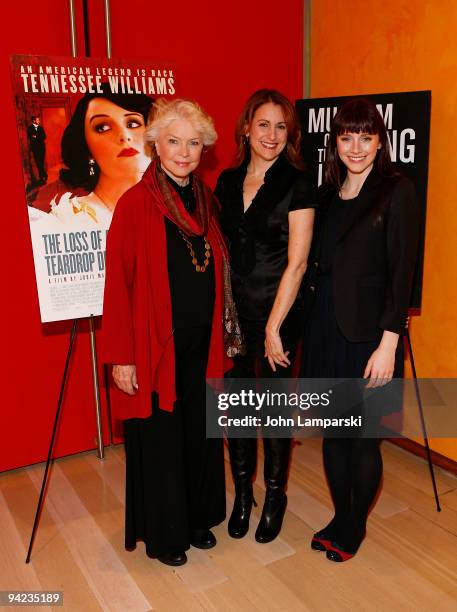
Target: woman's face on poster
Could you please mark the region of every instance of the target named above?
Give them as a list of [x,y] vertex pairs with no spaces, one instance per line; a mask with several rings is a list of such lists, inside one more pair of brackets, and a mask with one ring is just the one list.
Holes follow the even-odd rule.
[[125,109],[104,98],[94,98],[89,103],[85,118],[85,136],[88,148],[92,156],[100,168],[101,173],[114,179],[130,179],[145,171],[150,161],[149,157],[145,154],[143,137],[145,129],[145,122],[142,114],[137,112]]
[[179,181],[186,178],[199,165],[203,147],[202,136],[190,121],[182,118],[177,118],[170,123],[167,127],[162,129],[155,143],[156,151],[161,163],[162,168],[174,179]]

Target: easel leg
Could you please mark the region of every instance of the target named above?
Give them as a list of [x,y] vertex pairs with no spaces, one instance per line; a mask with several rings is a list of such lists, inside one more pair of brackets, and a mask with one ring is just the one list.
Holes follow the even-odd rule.
[[108,422],[109,443],[112,445],[114,444],[113,430],[112,426],[111,409],[110,386],[110,380],[111,374],[110,367],[106,363],[103,370],[104,374],[105,393],[106,392],[105,396],[107,408]]
[[415,388],[419,411],[420,418],[426,452],[430,474],[433,488],[437,511],[440,512],[441,510],[435,477],[434,470],[428,439],[425,420],[420,392],[417,377],[409,330],[408,328],[406,333],[414,380]]
[[93,380],[94,397],[96,413],[97,446],[97,457],[100,459],[104,459],[103,433],[102,428],[101,407],[99,386],[98,367],[96,347],[96,342],[94,320],[93,314],[89,318],[91,353],[92,370]]
[[44,498],[49,470],[52,460],[52,455],[59,419],[64,393],[70,361],[77,329],[77,319],[75,319],[71,330],[69,346],[62,379],[56,413],[49,447],[47,460],[44,474],[38,503],[31,536],[26,560],[26,564],[30,562],[32,548],[38,525]]

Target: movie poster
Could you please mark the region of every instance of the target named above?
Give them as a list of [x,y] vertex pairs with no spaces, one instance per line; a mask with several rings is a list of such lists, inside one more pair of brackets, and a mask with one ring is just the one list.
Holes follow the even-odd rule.
[[[428,172],[431,91],[417,91],[400,93],[363,95],[375,103],[386,125],[388,136],[391,158],[401,173],[410,178],[415,185],[419,209],[421,233],[419,249],[410,305],[414,309],[420,308],[421,304],[425,228]],[[302,155],[309,169],[313,172],[317,186],[322,183],[325,158],[325,149],[329,137],[331,120],[341,105],[353,96],[298,100],[296,106],[302,125]]]
[[17,55],[11,58],[12,79],[29,223],[42,323],[102,314],[105,267],[106,236],[116,204],[122,194],[140,180],[150,160],[143,142],[146,120],[155,97],[173,97],[176,91],[175,72],[171,66],[138,61]]

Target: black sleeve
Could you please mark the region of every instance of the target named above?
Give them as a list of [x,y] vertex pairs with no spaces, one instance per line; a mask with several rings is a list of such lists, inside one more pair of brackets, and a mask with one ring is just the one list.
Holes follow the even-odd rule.
[[310,208],[315,208],[317,205],[317,189],[313,184],[312,178],[308,173],[300,172],[295,182],[294,189],[290,205],[289,206],[288,212]]
[[389,282],[384,309],[380,321],[380,327],[385,330],[400,334],[403,334],[405,330],[418,247],[419,233],[419,212],[414,187],[411,181],[403,177],[398,182],[394,189],[387,220],[387,257]]

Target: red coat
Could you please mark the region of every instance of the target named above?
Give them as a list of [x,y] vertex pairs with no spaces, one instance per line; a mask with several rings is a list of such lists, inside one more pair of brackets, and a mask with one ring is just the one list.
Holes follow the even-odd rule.
[[[175,382],[175,358],[172,325],[172,309],[168,275],[166,235],[164,218],[154,201],[154,195],[148,187],[148,170],[141,181],[123,195],[117,204],[107,239],[106,268],[103,320],[103,358],[106,363],[121,365],[136,364],[139,390],[133,397],[116,388],[111,399],[111,410],[113,419],[144,418],[151,415],[151,392],[156,391],[159,395],[159,403],[161,410],[172,411],[176,399]],[[214,261],[215,283],[216,287],[208,365],[206,378],[221,378],[231,365],[231,361],[225,354],[223,339],[223,315],[224,293],[222,255],[216,240],[209,235]]]

